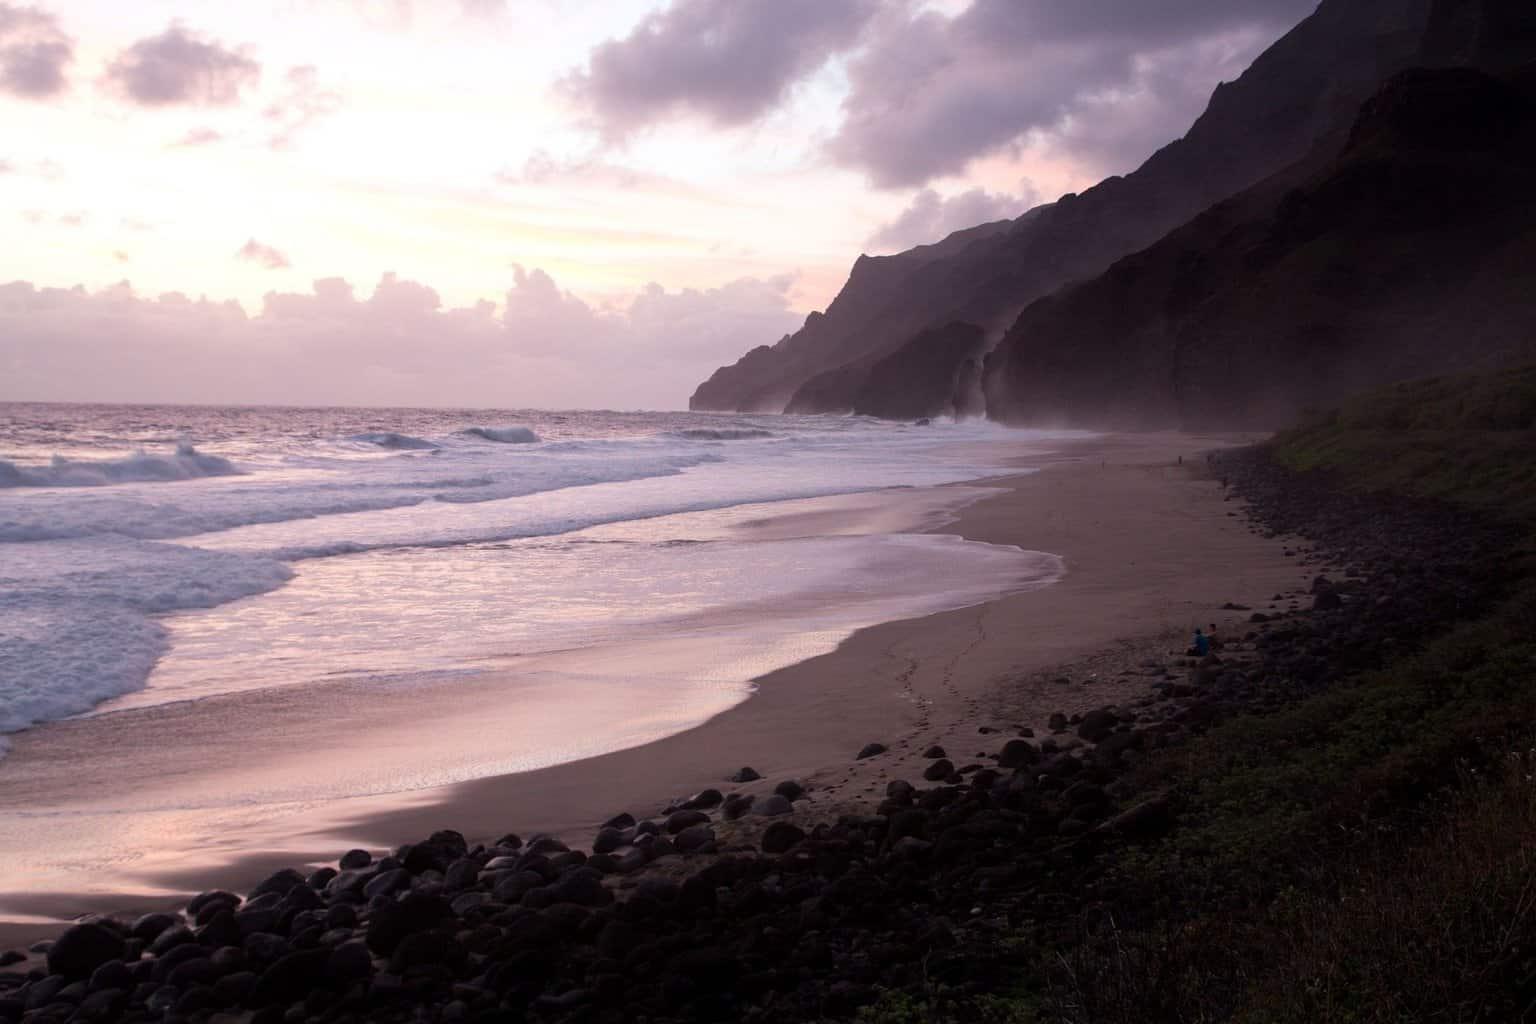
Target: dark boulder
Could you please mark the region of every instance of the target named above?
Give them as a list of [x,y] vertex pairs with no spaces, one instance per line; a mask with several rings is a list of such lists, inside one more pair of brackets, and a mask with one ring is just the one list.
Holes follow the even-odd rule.
[[409,894],[397,902],[384,904],[375,910],[368,926],[366,938],[369,949],[380,956],[391,954],[400,941],[407,935],[433,928],[452,916],[451,907],[442,897],[419,892]]
[[876,756],[885,752],[887,748],[884,744],[877,742],[872,742],[865,745],[856,755],[856,759],[861,760]]
[[290,1002],[307,996],[313,989],[322,987],[326,980],[332,951],[325,949],[310,949],[289,953],[267,968],[259,977],[248,998],[250,1004],[257,1007]]
[[1038,749],[1032,744],[1022,739],[1015,739],[1007,742],[998,756],[998,763],[1002,768],[1015,769],[1038,763],[1040,756]]
[[1119,723],[1118,715],[1111,709],[1100,709],[1086,713],[1078,726],[1077,732],[1079,737],[1090,742],[1098,742],[1113,732]]
[[927,766],[923,773],[923,779],[930,781],[942,781],[947,779],[955,773],[955,766],[950,760],[941,758]]
[[757,771],[750,767],[743,767],[729,777],[727,781],[740,784],[747,783],[761,779],[762,777]]
[[110,961],[121,959],[125,954],[124,936],[100,923],[88,922],[75,925],[66,930],[47,952],[48,972],[71,979],[87,979],[97,968]]
[[762,848],[765,853],[774,854],[784,853],[806,837],[806,833],[792,823],[785,821],[776,821],[768,826],[763,835]]

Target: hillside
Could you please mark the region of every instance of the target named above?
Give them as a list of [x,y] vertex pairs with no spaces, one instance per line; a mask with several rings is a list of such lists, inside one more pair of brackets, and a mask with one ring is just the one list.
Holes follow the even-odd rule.
[[[925,330],[957,320],[997,333],[1005,328],[1024,306],[1066,284],[1101,273],[1120,257],[1147,246],[1203,210],[1306,156],[1320,145],[1336,147],[1353,111],[1391,74],[1405,66],[1418,49],[1431,0],[1324,0],[1318,10],[1265,52],[1237,81],[1218,86],[1207,108],[1185,136],[1156,153],[1137,170],[1029,212],[1012,222],[980,226],[895,256],[858,258],[846,285],[824,313],[812,313],[801,330],[771,346],[759,346],[700,385],[689,403],[692,409],[778,411],[787,405],[801,412],[848,411],[871,366]],[[928,403],[934,408],[950,403],[951,395],[935,394]]]
[[1461,369],[1493,368],[1536,355],[1536,199],[1529,186],[1536,167],[1536,93],[1529,73],[1498,78],[1469,69],[1408,70],[1395,77],[1361,110],[1342,154],[1319,169],[1294,168],[1210,210],[1149,248],[1117,263],[1102,276],[1037,302],[1024,311],[986,363],[988,415],[1007,422],[1131,427],[1277,426],[1307,407],[1323,405],[1375,384]]

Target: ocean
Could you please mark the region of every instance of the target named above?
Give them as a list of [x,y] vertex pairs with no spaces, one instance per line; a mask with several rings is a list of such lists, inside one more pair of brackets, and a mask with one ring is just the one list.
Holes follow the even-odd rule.
[[[680,524],[674,517],[803,498],[971,480],[999,472],[987,445],[1027,436],[982,422],[905,426],[865,419],[591,411],[226,408],[0,404],[0,735],[84,713],[101,714],[250,690],[332,682],[480,672],[497,659],[601,645],[682,630],[728,633],[774,609],[799,608],[802,632],[817,635],[982,600],[1057,570],[1039,559],[932,535],[806,537],[763,544],[721,534],[722,518]],[[747,694],[749,676],[805,652],[792,635],[749,642],[736,660],[676,685],[701,689],[696,711],[667,724],[678,728]],[[521,764],[548,763],[536,751],[524,751]]]

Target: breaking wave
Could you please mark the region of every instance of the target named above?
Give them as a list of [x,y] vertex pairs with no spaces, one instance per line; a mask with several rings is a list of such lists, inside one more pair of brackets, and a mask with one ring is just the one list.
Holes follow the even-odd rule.
[[0,488],[25,487],[89,487],[134,482],[171,482],[242,473],[228,459],[199,452],[190,444],[183,443],[169,456],[152,455],[142,450],[122,459],[95,461],[73,460],[56,455],[47,466],[21,466],[0,459]]
[[745,440],[771,438],[777,435],[767,430],[748,428],[691,428],[674,432],[671,436],[687,440],[720,441]]
[[347,439],[356,442],[370,444],[381,448],[393,450],[435,450],[440,447],[433,442],[425,439],[392,432],[378,432],[353,435]]
[[514,444],[535,443],[541,440],[534,431],[526,427],[511,427],[501,428],[479,427],[470,427],[463,431],[463,434],[492,442]]

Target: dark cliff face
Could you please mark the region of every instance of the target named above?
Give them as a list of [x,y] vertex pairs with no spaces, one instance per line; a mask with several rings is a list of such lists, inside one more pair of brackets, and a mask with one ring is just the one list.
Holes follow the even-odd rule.
[[1253,185],[1322,145],[1343,143],[1332,137],[1363,100],[1418,51],[1431,0],[1325,0],[1316,12],[1262,55],[1242,77],[1217,89],[1206,111],[1186,136],[1161,150],[1135,172],[1031,211],[1014,221],[969,229],[937,243],[890,257],[860,257],[845,287],[823,315],[813,315],[799,332],[719,370],[696,391],[689,405],[695,409],[778,410],[793,400],[798,411],[835,411],[849,407],[873,366],[930,328],[960,320],[1000,331],[1031,302],[1068,283],[1100,274],[1119,258],[1148,245],[1219,200]]
[[1310,405],[1325,405],[1368,386],[1440,372],[1486,368],[1536,357],[1536,109],[1527,92],[1529,76],[1496,78],[1472,69],[1442,68],[1403,71],[1363,105],[1337,158],[1304,163],[1216,207],[1092,281],[1068,288],[1025,309],[988,361],[985,382],[989,415],[1009,422],[1124,427],[1276,426]]

